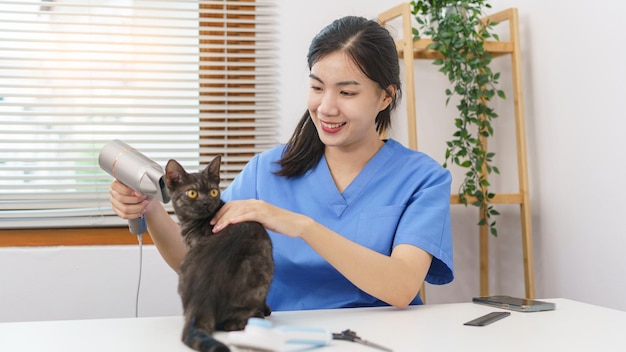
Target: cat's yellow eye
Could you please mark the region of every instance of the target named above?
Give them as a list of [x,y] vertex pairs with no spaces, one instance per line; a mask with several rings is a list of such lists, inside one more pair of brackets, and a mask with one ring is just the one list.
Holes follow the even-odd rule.
[[213,198],[215,198],[219,196],[219,190],[217,189],[212,189],[209,191],[209,195]]
[[198,197],[198,192],[195,190],[188,190],[186,193],[187,197],[191,199],[194,199]]

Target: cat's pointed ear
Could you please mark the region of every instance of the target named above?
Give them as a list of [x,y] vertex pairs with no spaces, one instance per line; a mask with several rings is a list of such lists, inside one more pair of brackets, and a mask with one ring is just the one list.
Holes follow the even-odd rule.
[[221,155],[217,155],[211,162],[203,171],[203,173],[210,177],[214,180],[219,183],[220,179],[220,177]]
[[181,165],[175,160],[172,159],[168,161],[165,169],[166,173],[166,184],[169,189],[171,189],[175,187],[184,181],[184,179],[187,175],[187,173]]

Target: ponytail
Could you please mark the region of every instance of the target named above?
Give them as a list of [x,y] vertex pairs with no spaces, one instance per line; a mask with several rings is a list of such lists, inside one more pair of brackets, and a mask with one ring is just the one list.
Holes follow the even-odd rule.
[[324,152],[324,145],[320,139],[314,124],[313,123],[308,109],[303,115],[290,139],[286,145],[282,158],[278,162],[282,167],[275,174],[280,176],[295,177],[303,175],[309,170],[313,168],[318,164],[322,157]]

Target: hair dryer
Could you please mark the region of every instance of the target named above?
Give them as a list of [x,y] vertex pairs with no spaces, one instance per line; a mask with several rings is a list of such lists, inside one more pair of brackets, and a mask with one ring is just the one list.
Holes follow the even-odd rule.
[[[116,179],[137,192],[143,195],[156,197],[164,203],[169,202],[170,198],[164,179],[164,171],[162,167],[127,144],[119,140],[113,140],[105,145],[101,150],[99,156],[99,164],[101,168]],[[144,233],[147,229],[145,219],[143,216],[137,219],[129,219],[129,229],[131,233],[139,235]]]

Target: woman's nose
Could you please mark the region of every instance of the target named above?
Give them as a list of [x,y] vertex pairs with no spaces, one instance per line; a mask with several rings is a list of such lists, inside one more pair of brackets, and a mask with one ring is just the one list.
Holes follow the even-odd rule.
[[327,93],[323,95],[317,110],[318,114],[321,114],[325,116],[332,116],[337,115],[339,110],[337,104],[336,98],[332,95]]

